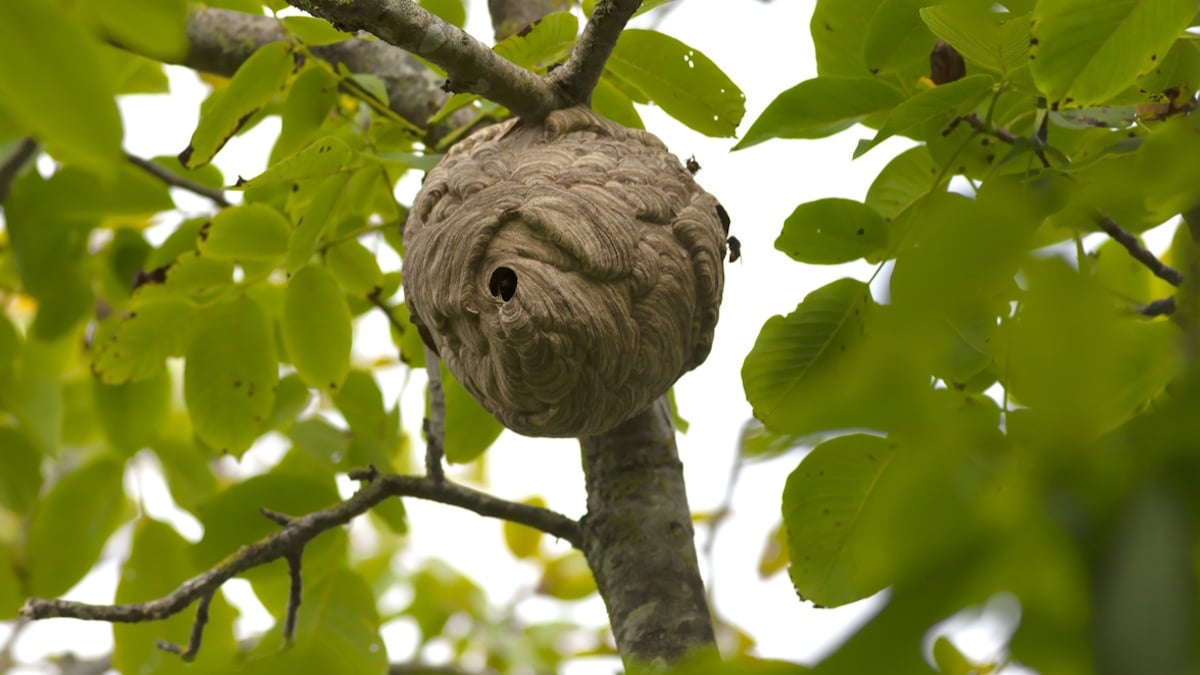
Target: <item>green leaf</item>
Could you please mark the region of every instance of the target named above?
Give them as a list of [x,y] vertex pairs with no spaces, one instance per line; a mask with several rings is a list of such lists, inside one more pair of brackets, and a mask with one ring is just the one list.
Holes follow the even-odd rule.
[[139,381],[116,385],[106,384],[99,378],[93,378],[93,397],[101,425],[109,441],[115,449],[125,456],[131,456],[143,448],[151,445],[159,436],[166,424],[171,405],[171,379],[169,373],[164,369],[153,376]]
[[866,29],[882,4],[884,0],[818,0],[809,26],[814,47],[818,74],[822,76],[849,77],[864,77],[870,74],[865,59],[864,41],[867,34]]
[[311,398],[311,393],[298,374],[291,373],[281,379],[277,387],[276,399],[268,420],[267,428],[276,429],[289,423],[299,414],[306,409]]
[[[339,97],[337,77],[327,69],[319,66],[310,66],[303,69],[292,83],[280,114],[281,128],[268,160],[268,166],[273,166],[281,159],[291,155],[315,139],[337,105]],[[308,17],[288,17],[300,19]]]
[[98,560],[103,545],[117,527],[125,502],[122,483],[122,463],[112,456],[103,456],[63,476],[46,494],[35,508],[29,524],[27,547],[28,555],[29,591],[33,596],[47,598],[58,597],[75,585]]
[[171,438],[161,438],[152,446],[163,468],[163,475],[168,486],[173,500],[183,509],[194,511],[197,505],[211,498],[217,491],[217,482],[209,462],[211,456],[194,442],[189,428],[186,440]]
[[351,315],[342,291],[332,274],[320,265],[310,264],[302,268],[289,280],[285,297],[282,324],[282,333],[289,357],[299,374],[309,386],[328,391],[337,391],[349,371],[352,334]]
[[61,8],[61,4],[47,0],[24,0],[0,3],[0,62],[9,65],[0,69],[0,109],[14,120],[21,129],[45,142],[52,154],[68,163],[77,163],[110,177],[121,156],[122,127],[111,83],[104,71],[97,43],[82,25]]
[[186,0],[98,0],[89,4],[88,8],[97,18],[108,40],[130,50],[160,61],[177,62],[185,56],[188,46],[186,27],[188,8]]
[[431,13],[437,16],[447,22],[459,28],[463,28],[465,25],[467,13],[464,0],[420,0],[420,5]]
[[798,262],[817,264],[837,264],[878,255],[888,244],[888,235],[885,221],[874,210],[862,203],[846,199],[828,198],[802,204],[795,209],[785,222],[782,232],[775,242],[775,248]]
[[448,462],[455,463],[464,463],[472,461],[484,453],[505,428],[471,396],[444,366],[439,363],[446,402],[445,439],[445,455]]
[[378,438],[387,438],[395,435],[398,430],[389,427],[390,418],[385,408],[381,390],[370,372],[361,370],[350,370],[342,387],[332,395],[334,402],[355,435]]
[[631,100],[627,95],[611,82],[609,77],[605,73],[600,79],[592,95],[592,107],[595,112],[625,127],[637,129],[645,129],[644,125]]
[[240,261],[268,261],[278,259],[286,255],[291,234],[288,222],[277,210],[263,204],[248,204],[226,208],[218,213],[207,226],[200,229],[198,248],[202,254],[213,258]]
[[18,556],[9,545],[0,545],[0,620],[9,621],[17,618],[19,611],[26,599],[22,584],[14,564]]
[[565,60],[575,42],[578,31],[578,19],[569,12],[554,12],[543,17],[532,25],[528,31],[508,36],[495,45],[493,49],[498,55],[521,67],[537,72],[544,72],[551,64]]
[[309,46],[323,46],[351,39],[353,35],[335,28],[326,20],[308,16],[289,16],[279,19],[285,28]]
[[293,46],[284,42],[271,42],[258,49],[236,71],[226,88],[215,94],[215,99],[204,111],[188,146],[179,156],[180,162],[189,169],[207,164],[224,145],[259,109],[265,105],[285,86],[295,68]]
[[1129,419],[1177,374],[1181,357],[1178,328],[1167,322],[1147,322],[1132,316],[1117,315],[1112,308],[1112,298],[1092,279],[1079,274],[1057,259],[1030,263],[1025,271],[1029,290],[1015,321],[1007,322],[1000,369],[1013,399],[1030,409],[1031,423],[1048,445],[1071,447],[1069,440],[1089,440]]
[[879,80],[865,77],[822,77],[805,81],[782,93],[771,102],[733,149],[743,149],[773,138],[820,138],[829,136],[850,127],[872,113],[891,108],[904,100],[903,94],[891,86]]
[[184,391],[187,408],[197,435],[216,450],[240,456],[264,430],[275,399],[275,388],[278,381],[278,368],[271,326],[259,304],[245,295],[207,309],[197,318],[197,325],[186,354]]
[[980,66],[992,72],[1007,74],[1024,66],[1028,61],[1028,53],[1030,46],[1030,15],[1007,12],[993,12],[986,3],[960,2],[951,2],[922,8],[919,13],[924,22],[935,35],[949,44],[971,64]]
[[[992,77],[981,73],[923,91],[903,102],[889,114],[873,139],[859,144],[853,156],[857,158],[891,136],[898,134],[909,134],[931,125],[938,125],[937,132],[979,104],[992,89]],[[924,129],[934,133],[935,129]]]
[[866,575],[860,561],[867,557],[881,555],[882,551],[872,549],[873,542],[863,540],[858,526],[861,515],[871,507],[881,477],[888,469],[897,450],[896,444],[883,438],[861,434],[854,434],[833,439],[817,446],[789,476],[783,495],[783,517],[787,528],[791,564],[789,574],[800,597],[824,607],[834,607],[867,597],[885,586],[887,581]]
[[873,74],[880,73],[904,72],[909,70],[928,71],[929,55],[936,41],[935,37],[922,22],[918,9],[937,0],[883,0],[867,24],[863,48],[864,63]]
[[323,464],[331,467],[343,464],[347,456],[347,452],[350,442],[349,433],[335,427],[320,417],[310,417],[296,422],[289,435],[295,445]]
[[941,167],[934,161],[927,146],[919,145],[897,155],[882,169],[868,190],[864,202],[886,220],[893,220],[914,203],[934,191],[942,188],[950,177],[942,175]]
[[329,247],[325,253],[325,263],[329,270],[341,285],[345,292],[359,299],[365,299],[377,289],[382,287],[384,281],[382,272],[374,255],[359,241],[351,239]]
[[388,658],[385,646],[379,634],[380,622],[373,593],[361,576],[345,569],[336,569],[311,585],[306,584],[303,608],[298,617],[294,644],[285,649],[279,648],[283,644],[281,624],[277,624],[259,643],[247,658],[247,670],[263,675],[327,675],[335,673],[381,673],[387,670]]
[[622,32],[607,65],[607,70],[638,89],[668,114],[694,130],[712,137],[733,137],[745,113],[745,97],[736,84],[705,55],[672,37],[651,30],[627,29]]
[[[233,630],[235,611],[225,600],[223,594],[217,593],[210,605],[208,619],[204,627],[202,648],[191,663],[157,647],[159,640],[187,646],[194,621],[194,611],[183,611],[161,621],[146,623],[113,623],[113,640],[112,667],[123,673],[150,672],[163,675],[179,675],[196,672],[230,672],[234,667],[237,645]],[[191,544],[166,524],[143,516],[135,525],[129,557],[123,562],[115,599],[116,603],[135,603],[158,599],[171,593],[183,582],[202,571],[192,563],[189,553]]]
[[1042,93],[1052,102],[1070,99],[1073,105],[1094,105],[1104,103],[1133,84],[1139,76],[1151,70],[1156,60],[1165,56],[1173,43],[1189,25],[1200,7],[1198,0],[1110,0],[1101,4],[1090,0],[1060,0],[1056,2],[1039,2],[1034,11],[1032,34],[1035,45],[1031,50],[1033,77]]
[[167,297],[161,297],[136,303],[129,311],[119,316],[111,316],[101,323],[93,340],[92,369],[106,384],[118,384],[143,380],[162,371],[167,355],[180,355],[190,335],[191,318],[197,309],[189,300]]
[[12,512],[22,515],[27,514],[35,502],[42,485],[41,465],[42,455],[18,428],[0,424],[0,476],[0,505]]
[[312,199],[296,218],[297,225],[290,235],[285,267],[289,273],[294,273],[309,261],[316,250],[318,242],[329,224],[331,215],[343,194],[351,175],[347,173],[338,173],[323,181]]
[[257,177],[238,186],[239,188],[250,189],[317,178],[323,178],[343,171],[355,157],[354,151],[341,139],[335,136],[327,136],[317,140],[293,155],[278,161]]

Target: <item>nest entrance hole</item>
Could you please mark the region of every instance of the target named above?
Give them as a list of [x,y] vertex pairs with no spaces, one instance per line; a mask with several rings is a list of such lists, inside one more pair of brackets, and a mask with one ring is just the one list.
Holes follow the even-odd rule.
[[504,302],[508,302],[514,297],[517,286],[517,275],[511,268],[502,266],[495,269],[492,274],[489,281],[489,290],[494,297],[499,297]]

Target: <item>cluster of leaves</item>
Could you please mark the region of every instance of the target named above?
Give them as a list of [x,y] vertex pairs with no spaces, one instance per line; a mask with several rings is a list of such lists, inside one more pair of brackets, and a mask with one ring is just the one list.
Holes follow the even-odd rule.
[[[132,521],[132,550],[122,566],[117,602],[153,600],[276,527],[256,513],[260,507],[298,516],[337,502],[336,473],[370,464],[402,473],[413,467],[398,407],[385,403],[375,370],[425,367],[422,345],[397,297],[402,275],[378,262],[403,256],[400,228],[407,209],[392,192],[405,172],[429,170],[442,150],[473,127],[458,127],[427,148],[427,132],[391,112],[381,80],[316,59],[309,49],[351,38],[321,20],[294,15],[277,19],[290,38],[258,49],[230,79],[203,76],[213,86],[188,145],[151,160],[160,170],[216,195],[212,211],[192,218],[181,212],[167,183],[125,154],[117,96],[170,93],[162,62],[178,62],[188,49],[185,0],[128,0],[88,3],[33,0],[0,4],[0,61],[23,66],[0,68],[0,157],[9,158],[29,136],[56,162],[51,171],[27,161],[8,190],[0,239],[0,503],[0,619],[12,619],[26,597],[58,597],[95,566],[110,535]],[[327,531],[304,550],[304,600],[294,648],[280,652],[280,625],[248,651],[233,638],[235,612],[219,593],[211,608],[196,669],[227,673],[237,662],[256,672],[380,672],[388,660],[378,630],[390,618],[411,617],[421,629],[421,646],[444,635],[451,617],[470,616],[471,629],[451,636],[456,655],[485,652],[487,666],[502,672],[521,666],[549,673],[564,657],[561,638],[578,627],[568,624],[524,626],[509,612],[491,611],[476,584],[434,562],[403,576],[389,566],[408,528],[402,503],[397,499],[373,509],[374,544],[351,555],[345,531]],[[623,35],[594,99],[598,110],[631,126],[642,126],[632,103],[654,103],[702,133],[731,137],[743,114],[742,92],[702,54],[659,32],[640,30]],[[175,503],[204,525],[203,539],[191,544],[169,526],[139,513],[122,486],[126,462],[141,452],[156,457]],[[537,592],[563,601],[586,597],[596,589],[580,554],[546,554],[536,533],[512,525],[506,532],[511,551],[543,571]],[[186,644],[192,618],[181,614],[164,623],[115,626],[114,666],[123,672],[175,672],[179,658],[153,648],[158,638]],[[561,11],[495,46],[497,53],[540,74],[566,58],[580,28],[575,15]],[[476,460],[502,429],[446,372],[446,454],[454,463]],[[282,123],[263,174],[234,184],[209,162],[228,141],[274,115]],[[388,314],[400,361],[365,363],[355,357],[358,316],[378,309]],[[227,457],[238,458],[267,434],[287,442],[284,458],[263,474],[241,479]],[[280,624],[287,601],[287,572],[280,562],[245,575]],[[505,117],[507,110],[457,95],[427,122],[430,130],[466,106],[479,122]],[[378,613],[375,600],[391,587],[414,588],[413,602],[389,616]],[[206,4],[258,15],[287,7],[281,0],[215,0]],[[427,0],[421,4],[458,26],[466,19],[462,0]],[[595,634],[575,651],[606,650]],[[230,190],[242,196],[229,206],[220,195]]]
[[[775,247],[802,264],[836,264],[860,259],[878,266],[870,280],[842,279],[809,293],[792,313],[768,319],[742,369],[745,393],[764,429],[748,447],[773,454],[798,442],[811,448],[788,479],[781,505],[790,577],[801,599],[832,608],[892,589],[885,609],[814,671],[830,673],[927,672],[933,662],[944,673],[987,672],[998,664],[971,664],[945,639],[927,656],[921,647],[927,630],[955,613],[1006,593],[1020,602],[1020,624],[999,661],[1016,661],[1046,673],[1189,672],[1195,668],[1200,530],[1200,457],[1195,450],[1197,390],[1195,278],[1200,221],[1200,116],[1192,114],[1200,78],[1200,43],[1188,27],[1200,24],[1200,3],[1190,0],[1137,1],[1035,0],[936,2],[925,0],[819,0],[811,24],[819,75],[780,94],[742,138],[739,149],[772,139],[824,137],[861,124],[876,132],[858,145],[857,157],[894,135],[916,142],[883,167],[862,200],[824,199],[799,205],[784,224]],[[1136,234],[1161,224],[1177,229],[1165,260],[1188,278],[1177,290],[1098,230]],[[1173,296],[1177,309],[1170,318],[1144,310],[1148,302]]]

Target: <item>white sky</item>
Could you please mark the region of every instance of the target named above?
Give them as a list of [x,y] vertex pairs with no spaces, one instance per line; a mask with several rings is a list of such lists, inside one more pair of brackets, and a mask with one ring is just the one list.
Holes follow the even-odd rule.
[[[682,159],[694,154],[703,167],[696,178],[723,203],[733,219],[731,232],[743,242],[743,262],[727,265],[725,296],[712,354],[704,365],[681,380],[676,390],[680,411],[692,428],[678,439],[693,511],[711,511],[719,505],[727,485],[741,426],[751,415],[740,381],[741,363],[767,317],[791,311],[806,293],[840,276],[869,277],[866,267],[823,268],[796,264],[772,247],[784,220],[799,203],[829,196],[862,199],[872,178],[905,144],[898,138],[851,164],[850,157],[861,132],[819,141],[775,141],[730,154],[734,139],[709,139],[684,127],[656,109],[640,109],[647,126]],[[733,514],[720,531],[715,546],[715,584],[716,611],[756,639],[758,655],[811,663],[829,650],[877,606],[873,600],[834,610],[817,610],[797,600],[784,572],[762,581],[756,571],[765,536],[778,523],[783,483],[800,456],[794,453],[782,459],[746,467],[733,499]],[[738,132],[744,132],[776,94],[816,74],[808,27],[813,1],[680,0],[657,27],[709,56],[745,91],[747,112]],[[411,521],[411,546],[397,563],[412,569],[428,556],[440,557],[478,581],[499,605],[537,584],[536,570],[514,559],[504,550],[499,522],[443,505],[407,500]],[[540,493],[553,508],[575,518],[584,513],[585,493],[577,446],[573,441],[532,439],[506,432],[486,456],[491,491],[514,500]],[[187,145],[204,91],[190,71],[172,69],[173,96],[130,97],[122,103],[127,150],[140,155],[173,154]],[[15,652],[22,661],[67,644],[83,655],[99,655],[111,650],[111,631],[106,624],[50,620],[29,626]],[[215,161],[227,178],[260,173],[279,124],[271,120],[229,144]],[[200,526],[184,514],[172,513],[167,495],[150,462],[140,461],[131,470],[126,485],[141,490],[147,507],[157,518],[169,517],[186,536],[197,537]],[[109,548],[110,559],[70,593],[71,598],[110,603],[128,537],[116,537]],[[402,370],[379,373],[389,402],[402,394],[402,414],[414,438],[419,438],[424,379],[419,373],[405,386]],[[372,355],[393,355],[383,318],[372,312],[358,328],[381,339],[357,346],[366,363]],[[955,639],[973,657],[991,657],[996,643],[986,630],[966,630]],[[413,628],[400,622],[384,627],[390,653],[408,654],[415,638]],[[471,0],[468,31],[490,44],[491,32],[484,0]],[[602,604],[595,598],[572,607],[570,616],[598,626],[606,623]],[[619,666],[614,659],[592,659],[572,665],[569,675],[610,674]],[[242,602],[244,630],[262,630],[271,620],[255,602]],[[530,618],[553,619],[561,609],[552,602],[526,602],[520,608]],[[278,455],[279,447],[266,447],[250,452],[242,463],[262,470]],[[236,598],[249,596],[248,585],[234,581],[225,586]],[[205,211],[207,203],[179,194],[180,203]],[[634,25],[647,27],[654,16],[640,18]],[[0,644],[9,628],[0,624]],[[697,544],[707,535],[701,527]]]

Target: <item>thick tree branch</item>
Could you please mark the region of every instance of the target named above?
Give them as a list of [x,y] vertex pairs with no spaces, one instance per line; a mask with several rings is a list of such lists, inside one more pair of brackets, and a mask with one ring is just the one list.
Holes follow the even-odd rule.
[[669,404],[665,395],[646,410],[605,434],[580,439],[588,496],[588,513],[581,522],[583,533],[582,548],[607,607],[617,646],[627,667],[643,664],[671,664],[692,650],[716,647],[710,614],[696,556],[693,531]]
[[154,176],[168,185],[189,191],[212,201],[221,207],[227,207],[231,205],[220,190],[212,189],[189,180],[149,160],[126,153],[126,158],[129,162]]
[[22,167],[36,154],[38,147],[37,143],[31,137],[25,137],[18,145],[14,152],[5,159],[0,165],[0,204],[6,201],[12,181],[14,180]]
[[[380,41],[352,39],[330,45],[311,48],[312,53],[329,63],[345,65],[351,72],[371,74],[379,78],[387,88],[390,108],[401,117],[424,129],[430,116],[439,109],[449,95],[441,90],[442,80],[424,64],[403,50]],[[288,40],[288,35],[274,18],[221,9],[197,8],[189,16],[187,27],[189,48],[179,65],[228,77],[256,50],[267,43]]]
[[227,580],[247,570],[293,554],[322,532],[343,525],[387,498],[404,496],[419,498],[465,508],[480,515],[513,521],[546,532],[578,547],[581,535],[578,523],[558,513],[542,508],[509,501],[451,482],[423,477],[387,474],[368,471],[358,475],[367,483],[350,498],[331,507],[295,518],[277,532],[255,543],[242,547],[215,567],[185,582],[167,596],[143,603],[112,605],[98,605],[58,599],[30,599],[19,613],[22,617],[33,620],[61,617],[112,622],[131,623],[161,620],[180,612],[197,600],[209,596]]
[[566,63],[551,74],[551,79],[572,101],[582,103],[587,102],[600,77],[616,43],[627,22],[642,4],[642,0],[600,0]]
[[386,42],[429,60],[445,70],[449,78],[449,87],[452,91],[478,94],[506,107],[518,115],[538,118],[557,108],[566,107],[558,91],[542,78],[506,60],[464,31],[442,20],[409,0],[358,0],[352,3],[335,0],[288,0],[291,5],[331,22],[337,28],[347,31],[368,31]]
[[1137,237],[1123,228],[1111,218],[1106,216],[1101,216],[1097,221],[1100,228],[1116,241],[1126,248],[1132,257],[1143,264],[1155,275],[1174,286],[1179,287],[1185,279],[1181,273],[1165,264],[1141,244]]

